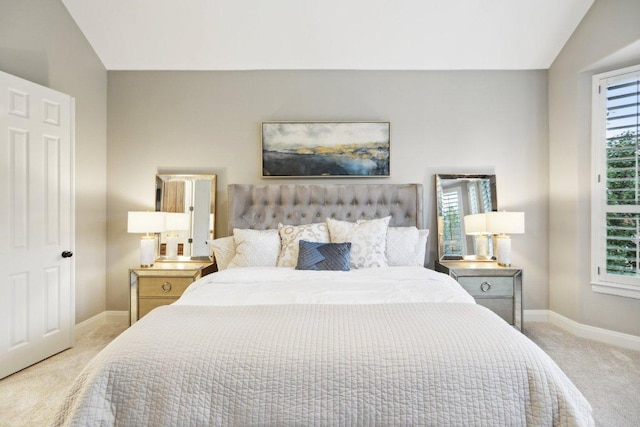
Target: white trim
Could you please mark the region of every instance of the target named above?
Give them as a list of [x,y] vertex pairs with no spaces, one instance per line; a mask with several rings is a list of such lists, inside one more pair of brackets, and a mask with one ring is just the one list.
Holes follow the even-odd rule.
[[606,268],[607,264],[607,238],[606,217],[607,213],[638,213],[639,205],[607,205],[606,187],[607,165],[606,149],[603,143],[606,138],[606,127],[607,105],[606,99],[608,83],[626,80],[632,78],[637,78],[640,73],[640,64],[630,67],[592,75],[591,132],[591,234],[591,262],[590,271],[592,290],[594,292],[630,298],[640,299],[640,279],[635,276],[608,273]]
[[129,311],[106,311],[107,315],[106,321],[108,322],[112,322],[128,326],[129,324],[130,317],[129,316]]
[[74,334],[76,339],[89,332],[97,328],[106,323],[106,312],[103,312],[75,325]]
[[640,336],[631,335],[608,330],[579,323],[550,310],[524,310],[524,316],[525,320],[524,325],[526,330],[526,321],[547,321],[579,337],[593,340],[608,344],[630,349],[640,351]]
[[[75,117],[76,113],[75,102],[75,98],[68,95],[70,102],[70,132],[69,139],[70,160],[69,170],[70,188],[70,246],[69,250],[76,253],[76,216],[75,212],[76,208],[76,176],[75,163],[76,157],[75,153],[76,139],[76,122]],[[77,336],[73,327],[76,321],[76,257],[71,257],[68,261],[70,264],[70,304],[71,310],[69,322],[66,327],[68,328],[70,336],[70,345],[75,347],[75,340]]]
[[128,325],[129,319],[129,315],[128,311],[104,311],[80,323],[75,325],[74,334],[76,340],[83,335],[90,332],[107,323],[108,322],[113,322],[124,325]]
[[593,292],[619,296],[637,299],[640,299],[640,287],[636,285],[630,285],[619,283],[612,283],[599,282],[595,283],[592,283],[592,288]]

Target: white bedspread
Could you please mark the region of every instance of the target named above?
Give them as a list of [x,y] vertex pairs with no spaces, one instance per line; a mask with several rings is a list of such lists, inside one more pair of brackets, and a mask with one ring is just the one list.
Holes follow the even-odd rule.
[[[254,305],[234,305],[229,274],[217,274],[192,286],[178,304],[157,308],[120,336],[92,360],[77,380],[56,421],[56,425],[191,426],[220,425],[382,425],[593,426],[590,405],[559,368],[541,349],[489,310],[469,301],[450,280],[435,274],[430,280],[412,280],[400,272],[382,280],[419,300],[408,289],[436,286],[437,281],[450,290],[433,290],[438,302],[387,302],[384,289],[356,289],[357,298],[371,298],[368,304],[336,304],[343,282],[336,275],[324,293],[310,278],[296,283],[309,291],[300,304],[264,303],[273,297],[258,278],[268,279],[266,271],[257,276],[245,269],[248,284],[233,284],[251,296],[255,290],[260,296]],[[205,306],[207,299],[222,306]],[[275,288],[287,288],[283,280]],[[299,275],[292,270],[284,274]]]

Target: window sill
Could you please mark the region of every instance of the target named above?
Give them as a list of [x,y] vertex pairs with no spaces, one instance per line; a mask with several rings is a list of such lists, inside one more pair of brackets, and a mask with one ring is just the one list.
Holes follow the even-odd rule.
[[592,290],[597,293],[600,293],[625,297],[629,298],[640,299],[640,286],[613,283],[597,282],[592,282]]

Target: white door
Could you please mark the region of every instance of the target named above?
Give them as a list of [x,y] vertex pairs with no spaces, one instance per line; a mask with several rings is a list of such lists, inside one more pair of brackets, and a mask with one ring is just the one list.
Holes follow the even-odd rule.
[[0,71],[0,379],[72,346],[75,317],[74,287],[75,265],[72,257],[74,245],[73,149],[74,145],[74,100],[69,96]]

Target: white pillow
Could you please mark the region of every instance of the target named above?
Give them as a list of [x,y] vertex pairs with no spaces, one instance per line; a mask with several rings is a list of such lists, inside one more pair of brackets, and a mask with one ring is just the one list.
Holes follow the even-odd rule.
[[277,229],[268,230],[234,229],[235,255],[226,268],[231,268],[261,266],[276,266],[277,257],[280,251],[280,240]]
[[387,232],[386,249],[386,253],[387,261],[389,266],[424,266],[426,250],[426,244],[429,230],[419,230],[413,227],[389,227]]
[[235,249],[236,247],[233,235],[228,237],[220,238],[212,240],[207,240],[207,243],[210,249],[212,257],[216,263],[218,271],[226,269],[228,265],[235,255]]
[[424,266],[426,261],[426,250],[429,233],[429,229],[419,229],[419,238],[418,247],[416,253],[416,261],[420,266]]
[[312,242],[329,243],[330,241],[328,229],[326,223],[313,223],[315,224],[300,225],[296,226],[279,224],[278,229],[281,243],[281,247],[277,262],[277,267],[296,267],[298,261],[299,249],[299,241],[303,240]]
[[386,238],[388,226],[391,217],[389,216],[384,218],[371,220],[362,220],[355,223],[336,220],[329,218],[326,220],[329,231],[331,242],[337,243],[351,242],[351,252],[350,267],[355,268],[382,267],[388,266],[386,259]]

